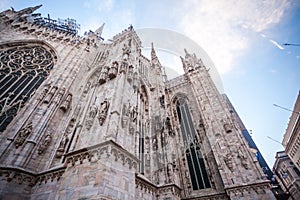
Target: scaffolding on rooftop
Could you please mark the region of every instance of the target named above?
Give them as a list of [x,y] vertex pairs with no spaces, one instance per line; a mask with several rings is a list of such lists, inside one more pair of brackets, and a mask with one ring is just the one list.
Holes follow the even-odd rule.
[[74,19],[69,18],[65,19],[60,19],[58,18],[57,20],[51,19],[49,13],[47,18],[45,17],[36,16],[33,20],[34,23],[40,25],[45,26],[49,28],[57,30],[66,32],[71,34],[78,35],[78,31],[80,30],[80,24],[77,24],[76,20]]

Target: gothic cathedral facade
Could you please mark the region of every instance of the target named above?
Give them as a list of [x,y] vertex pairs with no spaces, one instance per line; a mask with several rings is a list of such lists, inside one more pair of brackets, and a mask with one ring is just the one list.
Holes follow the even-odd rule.
[[90,32],[82,38],[68,32],[54,28],[46,24],[36,23],[33,19],[38,6],[17,11],[11,9],[0,13],[0,178],[0,199],[107,199],[136,200],[225,199],[241,200],[260,199],[275,199],[268,182],[257,163],[255,155],[249,150],[240,128],[228,105],[213,83],[206,66],[193,54],[187,51],[182,59],[185,74],[168,81],[163,79],[162,67],[152,46],[151,60],[141,54],[141,42],[132,26],[115,36],[108,43],[101,39],[100,31]]

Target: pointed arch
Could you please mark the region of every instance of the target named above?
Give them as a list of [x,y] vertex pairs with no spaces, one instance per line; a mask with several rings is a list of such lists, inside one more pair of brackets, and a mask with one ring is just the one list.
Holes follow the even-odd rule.
[[173,99],[173,103],[176,108],[176,111],[180,127],[180,130],[184,146],[184,148],[187,164],[189,171],[193,189],[194,190],[209,188],[211,187],[205,165],[204,158],[201,152],[200,144],[197,138],[197,134],[194,125],[188,104],[187,97],[181,93],[176,95]]

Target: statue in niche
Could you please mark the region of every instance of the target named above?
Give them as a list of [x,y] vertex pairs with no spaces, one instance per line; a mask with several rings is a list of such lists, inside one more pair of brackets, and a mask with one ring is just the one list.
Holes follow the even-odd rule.
[[126,104],[123,104],[122,115],[122,127],[125,128],[123,127],[127,126],[128,122],[128,118],[129,110],[128,112]]
[[55,92],[56,92],[57,88],[58,87],[52,87],[50,91],[50,93],[49,91],[45,98],[43,102],[45,103],[49,103],[52,98],[53,97]]
[[172,163],[168,163],[167,166],[167,174],[168,176],[167,183],[171,183],[174,182],[174,168],[173,170],[174,167]]
[[155,136],[152,141],[153,146],[153,150],[156,151],[158,150],[158,146],[157,139]]
[[168,133],[170,136],[174,136],[175,134],[175,133],[172,128],[171,121],[169,117],[166,117],[166,119],[165,124],[168,131]]
[[61,109],[65,112],[67,111],[71,103],[72,99],[72,95],[70,94],[69,93],[61,105],[60,108]]
[[96,118],[97,111],[97,107],[94,103],[90,108],[87,120],[86,121],[86,128],[89,130],[91,127],[93,123],[95,116]]
[[59,145],[58,149],[55,156],[57,158],[61,158],[61,157],[65,151],[65,149],[69,141],[68,133],[67,133],[65,134],[64,134],[63,138]]
[[128,46],[125,42],[123,45],[122,52],[123,50],[123,58],[122,56],[123,60],[127,61],[129,57],[130,52],[131,54],[131,49],[129,44]]
[[129,132],[132,136],[134,134],[134,130],[135,130],[133,125],[131,124],[130,124],[129,128]]
[[122,63],[121,61],[121,65],[120,68],[119,73],[123,73],[122,72],[126,73],[128,65],[128,63],[124,61]]
[[112,65],[109,70],[108,75],[109,78],[112,79],[116,77],[118,70],[118,62],[114,61],[112,64]]
[[39,155],[43,153],[45,151],[52,139],[51,135],[49,134],[48,133],[45,137],[44,141],[43,141],[39,147],[38,152]]
[[159,98],[160,104],[162,108],[165,108],[165,96],[163,95],[160,97]]
[[238,157],[240,158],[242,166],[246,169],[248,169],[248,166],[247,157],[243,151],[242,152],[241,148],[238,148]]
[[98,118],[100,125],[102,126],[107,116],[107,114],[109,107],[109,103],[107,99],[106,99],[100,104],[100,108]]
[[41,100],[45,97],[49,90],[50,86],[50,84],[46,84],[45,87],[42,92],[39,98],[39,100]]
[[30,122],[29,124],[21,129],[18,133],[14,143],[16,148],[19,148],[17,147],[22,146],[25,141],[30,134],[31,134],[32,130],[32,125]]
[[104,66],[101,71],[99,78],[99,83],[100,85],[106,82],[108,71],[108,67],[106,66]]
[[223,154],[223,158],[225,163],[230,170],[231,171],[233,171],[233,165],[232,156],[229,150],[227,148],[224,152],[226,153]]
[[129,112],[130,118],[134,123],[136,121],[137,117],[137,107],[133,105],[129,107]]
[[95,118],[95,117],[97,113],[97,106],[94,104],[90,107],[89,118]]
[[133,80],[133,67],[131,64],[128,68],[127,80],[130,82]]
[[87,82],[82,95],[82,98],[85,98],[87,93],[88,93],[88,92],[90,88],[91,83],[89,82]]
[[223,127],[226,133],[231,133],[232,131],[232,126],[230,124],[226,123],[223,125]]

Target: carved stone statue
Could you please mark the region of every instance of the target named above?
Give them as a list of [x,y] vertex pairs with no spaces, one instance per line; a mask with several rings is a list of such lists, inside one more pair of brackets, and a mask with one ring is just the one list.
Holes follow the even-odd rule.
[[65,150],[65,148],[67,145],[69,141],[69,138],[67,132],[63,137],[62,141],[61,141],[58,149],[55,156],[57,157],[55,158],[60,158],[63,154]]
[[228,168],[232,171],[233,171],[233,165],[232,156],[230,152],[228,152],[230,151],[226,149],[224,154],[223,155],[224,161]]
[[168,133],[170,136],[174,136],[174,132],[172,128],[171,121],[169,117],[166,117],[166,119],[165,124],[168,131]]
[[32,125],[30,122],[29,124],[21,129],[18,133],[14,143],[16,148],[19,148],[17,147],[22,146],[25,141],[30,134],[31,134],[32,130]]
[[163,94],[160,98],[159,96],[159,99],[161,107],[165,108],[165,98]]
[[135,122],[137,117],[137,110],[136,106],[132,105],[133,106],[130,106],[129,110],[129,114],[132,121]]
[[240,158],[242,166],[246,169],[248,169],[248,166],[247,157],[243,151],[239,148],[238,151],[238,157]]
[[109,78],[112,79],[116,77],[118,70],[118,61],[117,63],[116,61],[112,63],[112,65],[109,70],[108,75]]
[[106,66],[104,66],[101,71],[99,78],[99,81],[100,85],[106,82],[108,71],[108,67]]
[[174,182],[174,175],[173,164],[172,163],[168,163],[167,166],[167,172],[168,178],[167,182],[170,183]]
[[228,133],[232,132],[232,126],[230,124],[226,123],[223,125],[223,126],[226,133]]
[[125,42],[123,45],[122,51],[123,49],[123,60],[126,60],[124,61],[128,60],[129,55],[131,52],[130,46],[128,46]]
[[98,118],[100,125],[102,126],[107,116],[107,114],[109,107],[109,103],[107,99],[106,99],[99,105],[101,105],[100,108]]
[[52,139],[51,135],[49,134],[47,134],[44,139],[44,140],[40,145],[38,150],[38,154],[42,154],[48,146]]
[[95,116],[96,118],[97,112],[97,107],[94,103],[90,108],[86,122],[86,128],[89,130],[91,127],[93,123]]
[[60,107],[60,109],[62,109],[65,113],[67,111],[70,106],[72,99],[72,95],[70,94],[68,94],[64,101],[62,103]]
[[57,88],[58,87],[52,87],[46,96],[43,102],[45,103],[49,103],[52,98],[53,97],[55,92],[56,92]]

